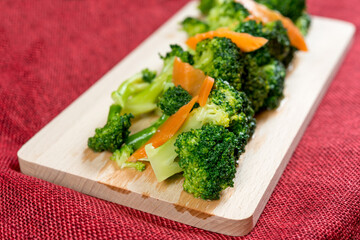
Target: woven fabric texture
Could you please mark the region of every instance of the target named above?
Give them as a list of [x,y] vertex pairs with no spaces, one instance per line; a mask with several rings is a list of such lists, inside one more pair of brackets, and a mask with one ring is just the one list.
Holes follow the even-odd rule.
[[[25,175],[20,172],[16,153],[22,145],[154,31],[185,4],[186,0],[101,0],[83,1],[79,0],[37,1],[1,0],[0,5],[0,195],[0,239],[90,238],[175,239],[226,239],[230,237],[195,228],[95,198]],[[360,239],[360,60],[360,35],[358,31],[351,49],[313,118],[253,231],[244,238],[252,239]],[[360,26],[360,6],[357,0],[308,0],[310,14],[346,20]]]

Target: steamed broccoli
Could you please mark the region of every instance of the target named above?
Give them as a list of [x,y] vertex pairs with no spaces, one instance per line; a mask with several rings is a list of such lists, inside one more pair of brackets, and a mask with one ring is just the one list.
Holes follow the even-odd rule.
[[236,155],[237,156],[244,152],[245,146],[254,132],[256,125],[256,121],[254,117],[254,111],[251,106],[251,104],[244,92],[240,92],[236,90],[226,82],[218,80],[215,85],[214,89],[211,93],[210,102],[215,103],[223,109],[229,114],[230,119],[229,128],[235,135],[238,141],[236,149],[237,152]]
[[117,113],[109,120],[103,128],[96,128],[94,136],[88,139],[88,147],[92,149],[97,152],[105,151],[106,150],[112,152],[120,148],[127,138],[130,132],[129,128],[131,125],[131,118],[133,118],[132,114],[121,115]]
[[237,143],[235,135],[222,126],[210,125],[205,125],[200,129],[196,129],[180,134],[175,143],[176,152],[179,156],[179,165],[184,171],[183,175],[185,179],[183,186],[183,189],[197,197],[210,200],[219,199],[220,192],[228,187],[232,187],[234,183],[233,181],[236,171],[236,158],[234,154]]
[[265,65],[261,66],[257,65],[256,57],[248,53],[245,57],[246,58],[245,71],[245,81],[243,85],[242,90],[245,92],[252,104],[253,109],[257,112],[263,109],[268,109],[270,110],[276,108],[279,104],[283,96],[283,92],[286,70],[284,66],[281,62],[274,59],[270,60],[270,62]]
[[264,25],[253,20],[242,22],[235,28],[235,31],[244,33],[248,33],[254,36],[263,37],[269,40],[267,44],[261,48],[249,54],[253,55],[257,60],[257,64],[261,65],[265,64],[270,61],[271,57],[275,58],[281,61],[289,54],[291,48],[290,41],[287,34],[287,30],[285,29],[280,21],[269,22]]
[[168,118],[170,116],[176,112],[184,105],[188,103],[191,99],[191,95],[185,90],[179,86],[177,87],[172,87],[166,90],[165,92],[159,99],[158,105],[163,112],[162,116],[157,119],[152,125],[136,133],[129,136],[126,141],[126,145],[131,146],[135,151],[142,146],[155,134],[157,130]]
[[180,58],[184,62],[192,64],[193,61],[192,56],[189,52],[185,51],[178,45],[171,45],[171,51],[166,54],[167,55],[160,57],[164,60],[164,65],[162,70],[152,81],[148,86],[127,100],[126,104],[123,110],[125,112],[131,113],[135,115],[139,115],[145,113],[155,110],[157,106],[158,97],[170,86],[172,85],[171,81],[172,77],[173,63],[176,56]]
[[145,169],[145,164],[141,162],[128,162],[127,160],[131,155],[134,151],[134,149],[129,145],[124,144],[121,148],[122,149],[117,149],[113,154],[110,159],[116,162],[119,167],[122,168],[134,168],[139,171],[144,171]]
[[222,2],[222,0],[201,0],[199,5],[198,7],[200,11],[204,14],[208,14],[209,11],[214,7]]
[[241,79],[241,75],[243,70],[243,64],[239,48],[228,38],[223,38],[215,37],[212,39],[207,39],[202,41],[198,43],[196,47],[196,51],[194,57],[194,67],[200,69],[205,72],[205,74],[210,76],[216,79],[220,78],[228,82],[233,85],[236,89],[240,89],[242,83]]
[[206,21],[210,28],[210,30],[215,30],[221,27],[228,27],[232,29],[232,28],[236,27],[237,24],[242,21],[247,17],[249,16],[249,12],[247,10],[242,4],[238,3],[233,0],[226,0],[221,3],[214,6],[209,12],[206,18]]
[[122,108],[124,108],[125,104],[129,97],[143,90],[147,87],[148,87],[150,83],[156,75],[156,71],[150,71],[149,69],[145,69],[138,73],[137,73],[128,79],[123,82],[116,91],[112,92],[111,96],[114,102]]
[[282,15],[287,17],[294,21],[301,16],[302,13],[305,9],[306,5],[306,1],[304,0],[255,0],[255,1],[264,5],[271,9],[273,9],[279,11]]
[[244,91],[247,96],[251,102],[253,108],[256,112],[263,106],[264,102],[268,95],[269,89],[266,81],[260,73],[260,67],[257,63],[257,58],[249,54],[244,54],[245,61],[245,65],[244,72],[245,70],[244,79],[244,83],[240,90]]
[[289,54],[291,46],[289,38],[286,30],[281,22],[282,21],[274,21],[272,22],[266,23],[263,28],[264,36],[266,38],[269,40],[267,47],[268,48],[271,55],[280,61],[282,60]]
[[183,29],[188,35],[189,36],[193,36],[199,33],[201,33],[209,31],[209,27],[208,24],[198,19],[191,17],[187,17],[186,20],[185,18],[181,24]]
[[234,132],[234,139],[240,143],[236,146],[234,154],[238,155],[238,153],[242,152],[244,147],[251,135],[255,126],[255,120],[253,117],[254,113],[245,94],[237,91],[226,82],[218,78],[205,106],[194,109],[177,133],[163,145],[155,149],[150,146],[146,146],[147,155],[159,182],[171,176],[179,171],[176,160],[177,155],[175,152],[174,144],[177,138],[181,133],[190,131],[193,129],[199,129],[208,124],[220,126],[227,128],[236,123],[242,114],[245,116],[243,128],[248,128],[247,135],[243,134],[239,131]]
[[172,87],[166,90],[166,91],[159,99],[158,106],[163,112],[165,114],[169,116],[173,115],[174,113],[178,111],[178,109],[189,102],[192,98],[192,96],[185,90],[180,86],[175,86],[177,87]]
[[286,73],[286,69],[282,63],[276,60],[272,60],[270,63],[262,67],[261,68],[261,75],[262,75],[264,79],[266,79],[269,90],[268,95],[264,102],[264,104],[262,108],[270,110],[278,107],[280,102],[283,97],[284,82]]
[[303,36],[306,36],[310,27],[311,23],[311,18],[309,14],[305,12],[304,11],[300,17],[296,19],[295,24],[299,29]]

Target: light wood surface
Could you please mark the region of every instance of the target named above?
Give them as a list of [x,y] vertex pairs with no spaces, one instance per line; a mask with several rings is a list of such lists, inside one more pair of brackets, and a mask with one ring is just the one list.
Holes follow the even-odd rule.
[[[271,194],[328,86],[338,68],[354,34],[355,28],[349,23],[317,17],[313,17],[313,23],[307,39],[309,52],[298,54],[286,79],[285,96],[278,110],[265,112],[257,118],[258,122],[255,134],[247,146],[245,154],[241,156],[235,179],[235,186],[224,191],[219,201],[207,201],[196,199],[182,190],[182,176],[177,175],[161,183],[157,182],[150,166],[144,172],[139,173],[131,169],[120,169],[109,159],[110,153],[94,153],[87,148],[87,139],[94,134],[94,128],[105,125],[108,108],[111,103],[110,93],[125,79],[145,67],[156,69],[161,68],[161,61],[158,57],[159,52],[164,53],[168,51],[170,42],[183,44],[187,36],[180,31],[178,23],[187,16],[197,16],[196,3],[190,2],[172,18],[115,67],[24,145],[18,152],[21,172],[93,196],[204,229],[234,236],[245,235],[254,227]],[[139,122],[136,126],[142,126],[147,123]]]

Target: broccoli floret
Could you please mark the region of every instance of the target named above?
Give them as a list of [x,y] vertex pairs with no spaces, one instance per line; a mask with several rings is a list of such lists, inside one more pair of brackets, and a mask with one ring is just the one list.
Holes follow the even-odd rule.
[[166,90],[165,92],[159,99],[158,105],[163,112],[163,115],[149,127],[129,136],[126,141],[126,144],[130,146],[136,150],[142,146],[155,134],[157,130],[168,118],[170,116],[176,112],[184,105],[188,103],[192,98],[190,94],[185,90],[179,86],[177,87],[172,87]]
[[306,36],[310,27],[311,23],[311,18],[309,14],[305,12],[303,12],[301,16],[295,21],[295,24],[299,29],[303,36]]
[[164,114],[170,116],[177,112],[179,108],[188,103],[192,98],[192,96],[185,90],[180,86],[174,86],[165,91],[165,93],[159,98],[158,107],[162,110]]
[[216,79],[220,78],[228,82],[233,85],[236,89],[240,89],[242,81],[240,77],[243,70],[243,63],[240,52],[239,48],[228,38],[223,38],[215,37],[212,39],[207,39],[202,41],[197,44],[194,59],[194,67],[200,69],[205,72],[205,74],[210,76]]
[[145,165],[144,163],[140,162],[128,162],[127,160],[131,155],[134,151],[134,150],[130,145],[126,145],[126,144],[122,146],[120,150],[119,149],[114,152],[110,159],[116,162],[119,167],[122,168],[134,168],[138,171],[144,171],[146,166]]
[[264,5],[271,9],[273,9],[279,11],[282,15],[287,17],[294,21],[301,16],[302,13],[305,9],[306,5],[306,1],[304,0],[255,0],[255,1]]
[[138,73],[137,73],[128,79],[123,82],[116,91],[112,92],[111,96],[116,105],[118,105],[122,108],[124,108],[129,97],[139,92],[140,92],[149,86],[149,84],[156,75],[156,71],[150,71],[149,69],[145,69]]
[[210,30],[214,30],[220,28],[220,27],[224,27],[235,28],[238,23],[243,21],[248,15],[249,17],[249,13],[247,10],[242,4],[238,3],[233,0],[226,0],[219,4],[218,4],[212,8],[211,9],[208,14],[206,20],[209,26],[210,26]]
[[175,143],[176,152],[179,156],[179,165],[184,171],[183,175],[185,179],[183,186],[183,190],[203,199],[215,200],[220,198],[220,192],[228,187],[233,187],[234,184],[233,179],[235,177],[236,169],[236,158],[234,153],[237,143],[236,137],[228,130],[222,126],[210,125],[206,125],[199,129],[191,130],[191,131],[180,134]]
[[181,24],[183,29],[188,35],[189,36],[193,36],[199,33],[201,33],[209,31],[209,27],[208,24],[198,19],[191,17],[187,17]]
[[238,141],[235,153],[235,155],[237,158],[245,151],[245,147],[248,142],[253,134],[255,130],[256,126],[256,119],[252,116],[247,115],[247,114],[243,112],[239,114],[234,116],[229,127],[229,130],[234,133],[237,138]]
[[211,8],[215,7],[215,6],[220,4],[223,1],[221,0],[201,0],[199,5],[198,7],[200,11],[204,14],[208,14],[208,13],[211,9]]
[[166,54],[167,55],[160,57],[164,60],[164,65],[162,70],[160,74],[156,77],[152,81],[147,87],[140,92],[128,99],[124,108],[123,112],[131,113],[135,115],[139,115],[145,113],[155,110],[157,106],[158,97],[170,86],[172,85],[171,81],[172,77],[173,66],[174,60],[176,56],[180,58],[184,62],[192,64],[193,63],[193,59],[192,55],[188,52],[183,50],[179,45],[171,45],[171,51]]
[[194,63],[192,54],[190,52],[186,51],[184,51],[182,47],[176,44],[172,44],[174,45],[170,45],[171,51],[165,54],[167,55],[163,56],[159,56],[164,60],[164,65],[166,65],[169,63],[167,62],[173,63],[174,59],[174,57],[178,57],[180,58],[182,62],[184,62],[188,63],[192,65]]
[[280,61],[282,60],[289,54],[291,47],[290,41],[287,34],[287,30],[285,29],[280,21],[269,22],[264,25],[253,20],[242,22],[235,28],[235,32],[247,33],[259,37],[263,37],[269,40],[268,43],[261,48],[256,51],[249,53],[257,59],[258,65],[263,65],[269,62],[272,56]]
[[142,73],[142,78],[144,82],[146,82],[151,83],[154,78],[155,78],[157,73],[155,72],[157,71],[150,71],[150,70],[146,68],[147,69],[143,69],[141,73]]
[[245,71],[244,78],[244,84],[240,90],[244,91],[250,101],[255,112],[256,112],[263,106],[264,102],[268,95],[269,89],[266,81],[260,73],[260,68],[255,57],[254,58],[251,54],[244,55],[245,62],[246,62],[244,70]]
[[97,152],[105,151],[105,150],[113,152],[117,149],[119,149],[126,139],[130,133],[129,128],[131,125],[131,120],[134,116],[131,114],[124,114],[126,115],[115,114],[106,124],[103,128],[96,128],[94,136],[88,139],[88,147],[92,149]]
[[276,60],[272,60],[270,63],[262,67],[261,68],[261,74],[266,81],[268,86],[269,86],[269,90],[268,95],[264,102],[264,104],[262,108],[270,110],[274,109],[278,107],[280,102],[283,97],[284,82],[286,73],[286,69],[282,63]]
[[266,38],[269,40],[267,47],[268,48],[271,55],[280,61],[284,59],[289,53],[290,52],[291,44],[286,30],[281,22],[282,21],[273,21],[275,22],[270,22],[265,24],[263,28],[264,36]]
[[254,117],[254,111],[251,106],[251,104],[244,92],[240,92],[236,90],[226,82],[217,79],[214,90],[211,93],[209,101],[218,105],[228,113],[230,119],[229,128],[235,135],[238,141],[238,144],[236,148],[237,152],[236,156],[238,156],[244,152],[245,146],[254,132],[256,125],[256,121]]

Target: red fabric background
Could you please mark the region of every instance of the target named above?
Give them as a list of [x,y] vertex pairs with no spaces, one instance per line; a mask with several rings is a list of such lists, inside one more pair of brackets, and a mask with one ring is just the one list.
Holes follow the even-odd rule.
[[[0,238],[6,239],[23,238],[77,238],[81,237],[102,238],[140,238],[161,239],[168,238],[221,239],[229,237],[192,227],[101,200],[20,173],[16,152],[22,145],[163,23],[185,4],[187,0],[149,0],[145,1],[117,0],[87,1],[75,0],[39,1],[1,0],[0,5],[0,202]],[[354,44],[316,113],[279,182],[255,228],[247,237],[252,239],[263,238],[267,239],[282,238],[360,239],[360,79],[360,40],[357,32]],[[360,25],[360,6],[358,0],[308,0],[309,10],[312,14],[342,19]]]

